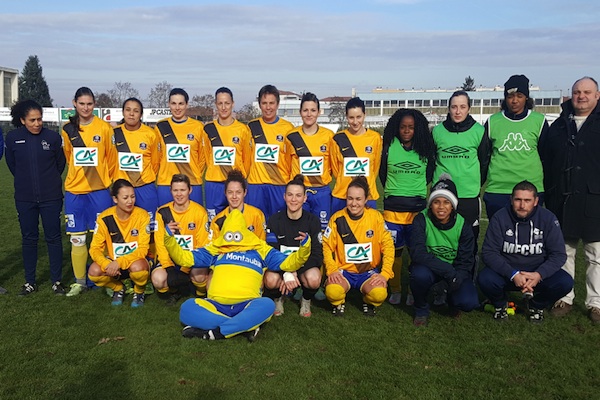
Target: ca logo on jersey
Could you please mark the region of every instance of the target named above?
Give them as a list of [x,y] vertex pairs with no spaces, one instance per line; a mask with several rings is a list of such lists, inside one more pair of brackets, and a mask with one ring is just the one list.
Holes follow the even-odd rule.
[[189,145],[171,144],[167,144],[166,147],[167,158],[167,162],[178,163],[189,163],[191,158],[190,155],[191,148]]
[[191,235],[174,235],[175,238],[180,247],[185,250],[192,250],[194,249],[193,242],[193,236]]
[[125,152],[119,152],[119,169],[122,171],[128,171],[141,172],[143,168],[143,162],[142,155],[140,154]]
[[127,243],[114,243],[112,244],[113,248],[113,252],[115,256],[115,258],[117,258],[131,254],[136,250],[137,250],[138,246],[137,242],[129,242]]
[[358,176],[369,176],[370,162],[368,158],[354,157],[344,157],[344,161],[343,176],[347,176],[351,177]]
[[82,147],[77,147],[73,155],[73,161],[74,159],[73,166],[98,166],[98,148]]
[[348,263],[358,264],[372,261],[372,247],[371,243],[356,243],[354,244],[344,244],[344,249],[346,261]]
[[505,140],[503,144],[499,149],[499,151],[518,151],[525,150],[529,151],[531,149],[526,140],[525,140],[520,132],[516,133],[511,132]]
[[278,145],[258,144],[257,142],[255,150],[255,162],[270,163],[274,163],[274,164],[278,163],[280,149]]
[[235,166],[235,148],[233,147],[221,146],[213,147],[213,155],[214,165],[219,166]]
[[300,173],[306,176],[321,176],[323,173],[323,166],[324,162],[323,157],[300,157],[299,160],[300,169]]

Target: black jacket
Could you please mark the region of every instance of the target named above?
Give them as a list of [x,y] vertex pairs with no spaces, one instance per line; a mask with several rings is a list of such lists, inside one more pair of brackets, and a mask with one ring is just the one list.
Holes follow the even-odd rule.
[[563,110],[560,116],[551,126],[541,152],[544,169],[545,204],[559,219],[565,239],[570,240],[576,240],[581,239],[587,242],[600,242],[600,102],[588,117],[578,132],[573,118],[574,112],[571,99],[561,105]]
[[24,126],[8,133],[6,137],[6,151],[5,156],[8,167],[14,177],[15,201],[40,202],[61,199],[63,198],[62,183],[61,175],[65,168],[66,162],[62,146],[61,136],[56,132],[45,128],[38,134],[32,134]]

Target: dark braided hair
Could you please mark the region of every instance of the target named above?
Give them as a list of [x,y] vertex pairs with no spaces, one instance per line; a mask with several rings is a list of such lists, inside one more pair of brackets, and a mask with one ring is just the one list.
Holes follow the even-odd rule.
[[391,116],[385,128],[383,137],[384,147],[390,145],[395,137],[400,140],[399,130],[402,119],[406,116],[412,116],[415,122],[414,129],[414,135],[412,141],[412,147],[419,156],[422,161],[434,162],[436,154],[436,147],[433,140],[433,137],[430,131],[428,122],[424,115],[419,110],[400,108]]

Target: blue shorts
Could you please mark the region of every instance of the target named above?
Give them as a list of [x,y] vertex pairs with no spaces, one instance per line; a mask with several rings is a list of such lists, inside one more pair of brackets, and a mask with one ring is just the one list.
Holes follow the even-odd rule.
[[394,241],[394,245],[397,250],[406,246],[410,247],[410,237],[412,230],[412,224],[397,224],[386,221],[385,223],[387,227],[388,231],[390,231],[392,237]]
[[75,194],[68,192],[65,193],[65,210],[66,230],[67,234],[83,234],[94,230],[96,221],[99,214],[113,205],[113,201],[108,189],[104,189],[84,194]]
[[343,277],[347,280],[349,284],[351,289],[355,289],[360,290],[365,282],[375,273],[380,273],[379,269],[373,269],[363,273],[354,273],[342,270]]
[[218,182],[206,181],[204,185],[205,187],[206,209],[210,221],[218,214],[228,206],[228,203],[225,194],[225,182]]
[[[346,207],[347,202],[346,199],[342,199],[334,197],[332,197],[331,204],[331,213],[332,215],[336,212],[341,210]],[[373,209],[377,209],[377,204],[376,200],[368,200],[366,204],[366,206]]]
[[[170,191],[170,185],[157,185],[158,201],[159,207],[160,207],[174,200]],[[202,185],[192,185],[192,191],[190,195],[190,199],[198,203],[198,204],[203,205],[202,194]]]
[[136,197],[135,205],[146,210],[150,214],[152,219],[158,207],[158,198],[157,189],[153,182],[148,184],[134,188],[135,193]]
[[244,301],[243,302],[230,305],[226,305],[222,304],[210,299],[201,299],[208,302],[214,305],[217,311],[229,317],[232,317],[240,313],[246,307],[250,300]]
[[263,212],[267,221],[268,221],[269,217],[279,211],[287,209],[286,208],[284,197],[285,193],[285,185],[257,184],[249,184],[247,194],[245,200],[246,203],[258,208]]
[[321,229],[325,231],[331,215],[331,188],[328,186],[321,187],[306,187],[307,201],[304,205],[303,208],[315,215],[319,218],[321,225]]

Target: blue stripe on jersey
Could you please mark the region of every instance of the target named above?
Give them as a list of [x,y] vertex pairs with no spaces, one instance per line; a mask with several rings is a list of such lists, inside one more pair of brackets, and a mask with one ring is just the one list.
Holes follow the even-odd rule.
[[265,267],[258,252],[254,250],[242,252],[238,251],[234,252],[229,252],[225,254],[219,255],[217,259],[214,263],[215,268],[221,265],[231,265],[231,264],[248,268],[253,270],[260,274],[262,274]]
[[269,270],[277,271],[281,270],[280,266],[286,259],[288,257],[281,252],[274,248],[266,255],[265,259],[265,263]]
[[199,268],[209,268],[214,262],[216,256],[214,256],[204,248],[200,248],[192,251],[194,259],[194,267]]

